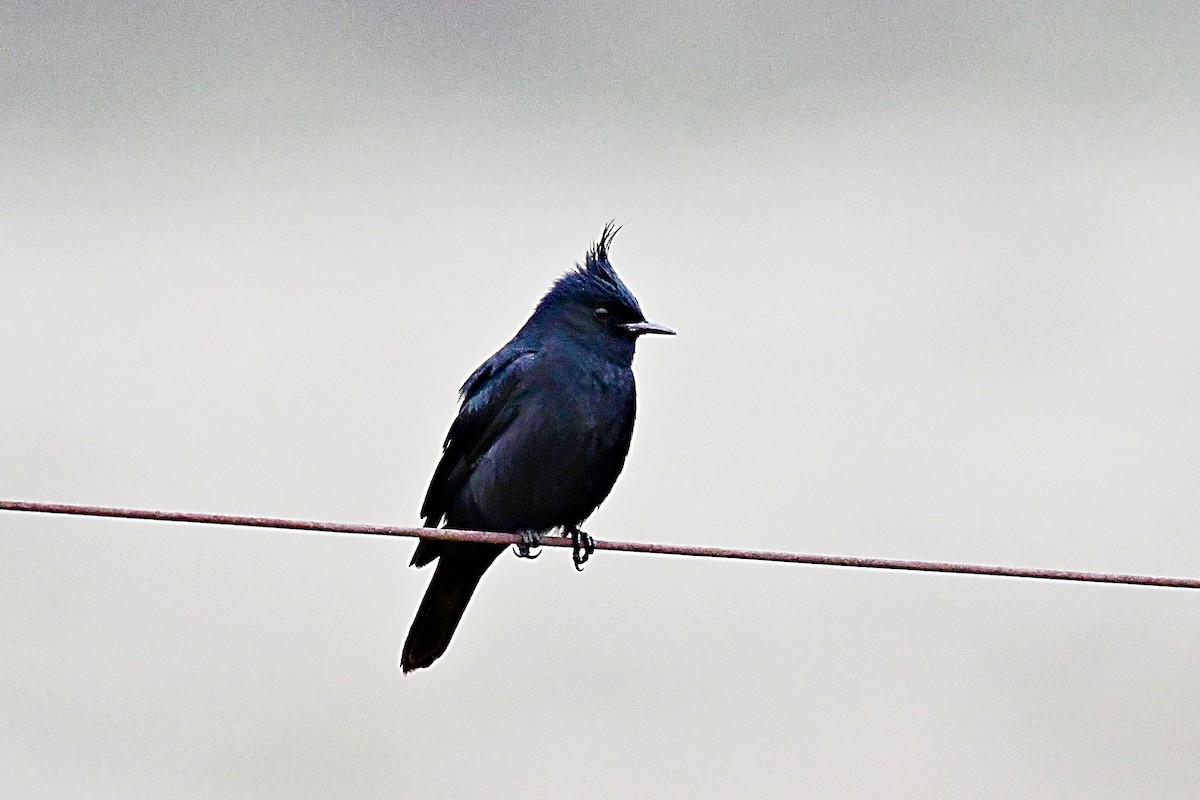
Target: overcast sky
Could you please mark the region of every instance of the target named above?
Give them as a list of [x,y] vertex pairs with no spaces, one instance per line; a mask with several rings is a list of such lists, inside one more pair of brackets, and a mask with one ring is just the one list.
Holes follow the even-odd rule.
[[[590,5],[333,3],[287,10],[228,3],[5,3],[0,19],[0,498],[413,525],[464,377],[514,333],[548,285],[579,259],[610,218],[622,225],[611,258],[650,316],[680,333],[638,345],[639,420],[625,474],[587,528],[602,538],[1200,576],[1200,16],[1188,5],[886,3]],[[1193,798],[1200,781],[1200,593],[598,553],[580,575],[560,549],[530,563],[504,556],[485,578],[447,655],[430,669],[402,678],[395,657],[430,573],[407,569],[414,541],[0,513],[0,794],[16,798],[582,797]]]

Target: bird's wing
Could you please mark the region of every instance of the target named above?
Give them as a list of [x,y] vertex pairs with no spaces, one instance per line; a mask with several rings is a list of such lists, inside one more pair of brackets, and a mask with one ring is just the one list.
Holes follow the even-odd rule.
[[517,348],[504,348],[481,366],[464,384],[461,391],[462,401],[458,415],[451,426],[444,443],[442,456],[431,480],[421,511],[426,527],[435,527],[447,513],[448,507],[460,490],[477,461],[517,416],[526,372],[537,357],[536,351]]

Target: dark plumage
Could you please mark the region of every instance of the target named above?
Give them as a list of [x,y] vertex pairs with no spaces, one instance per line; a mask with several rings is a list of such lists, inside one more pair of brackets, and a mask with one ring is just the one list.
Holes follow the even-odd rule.
[[[451,426],[421,510],[425,525],[519,533],[534,545],[541,534],[559,527],[579,536],[578,527],[608,495],[623,466],[630,443],[636,410],[636,390],[631,366],[637,337],[647,333],[673,334],[671,330],[646,320],[635,297],[618,277],[609,262],[608,249],[617,230],[610,223],[580,265],[560,278],[540,301],[529,319],[513,338],[469,377],[462,387],[460,411]],[[482,575],[503,550],[504,546],[462,542],[421,540],[410,563],[420,568],[437,559],[435,572],[413,622],[400,656],[403,672],[428,666],[443,654]]]

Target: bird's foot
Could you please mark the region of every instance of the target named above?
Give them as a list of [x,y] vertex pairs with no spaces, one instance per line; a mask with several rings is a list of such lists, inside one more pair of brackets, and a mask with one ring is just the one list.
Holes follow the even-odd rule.
[[540,556],[540,551],[535,553],[533,549],[541,546],[543,537],[543,534],[537,531],[525,529],[518,531],[516,535],[520,536],[520,541],[515,547],[515,552],[518,557],[533,559]]
[[595,541],[592,536],[576,527],[572,526],[567,529],[572,539],[573,547],[572,555],[574,564],[577,571],[583,571],[583,565],[595,551]]

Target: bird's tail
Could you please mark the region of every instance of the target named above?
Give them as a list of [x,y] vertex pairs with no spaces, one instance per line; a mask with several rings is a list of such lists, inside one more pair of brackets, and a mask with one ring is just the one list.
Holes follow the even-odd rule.
[[503,550],[504,546],[472,544],[452,548],[443,546],[434,574],[416,614],[401,652],[400,665],[404,673],[429,666],[445,652],[474,591],[485,571]]

